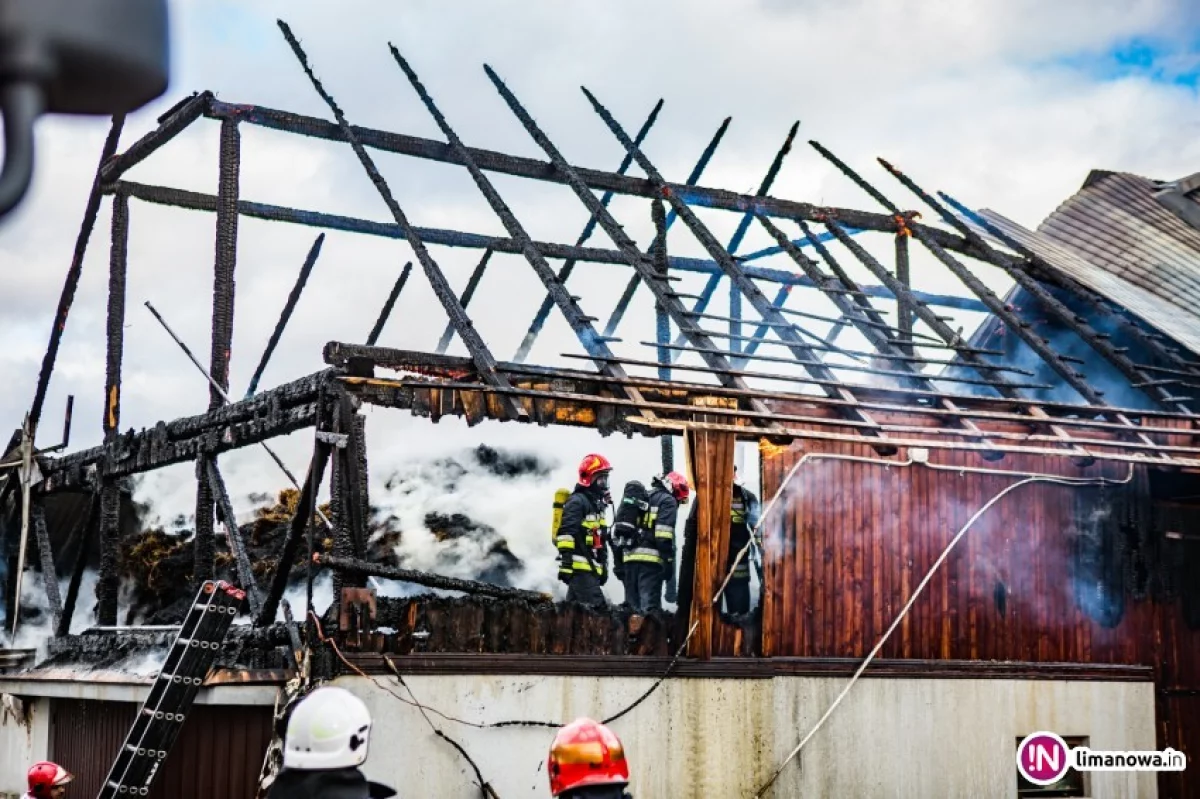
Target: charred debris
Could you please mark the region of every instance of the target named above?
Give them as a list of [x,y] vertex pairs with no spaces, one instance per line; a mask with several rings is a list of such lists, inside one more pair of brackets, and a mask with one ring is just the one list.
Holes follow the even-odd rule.
[[[221,655],[229,666],[279,668],[300,639],[330,671],[346,665],[338,652],[653,655],[712,656],[716,639],[734,634],[739,654],[759,653],[760,619],[723,617],[711,602],[724,578],[734,442],[754,442],[767,452],[806,442],[867,447],[880,458],[904,458],[917,451],[974,452],[986,464],[1025,454],[1172,472],[1200,469],[1194,410],[1200,361],[1110,298],[1064,273],[1057,263],[978,223],[968,210],[935,195],[885,161],[884,170],[941,225],[929,224],[816,141],[813,150],[863,190],[879,210],[823,207],[771,196],[772,184],[794,148],[797,126],[791,127],[754,195],[704,187],[703,175],[731,125],[725,118],[682,183],[668,181],[643,148],[663,109],[661,100],[638,128],[625,128],[601,100],[585,90],[585,102],[626,152],[614,172],[568,162],[511,88],[488,66],[485,76],[545,158],[535,159],[467,146],[398,48],[392,56],[443,135],[437,140],[355,126],[319,78],[289,28],[282,33],[335,121],[220,100],[207,91],[182,99],[142,138],[120,149],[124,118],[115,118],[99,162],[27,420],[6,448],[1,498],[6,631],[52,619],[51,660],[104,661],[159,644],[138,626],[175,624],[199,582],[217,577],[245,589],[250,624],[237,626]],[[430,514],[423,522],[445,542],[467,537],[485,546],[471,579],[411,569],[395,553],[404,533],[371,502],[363,404],[399,409],[436,423],[443,417],[569,426],[662,439],[664,467],[675,463],[672,445],[682,439],[696,491],[697,534],[683,542],[678,612],[646,619],[632,635],[628,614],[571,607],[513,585],[522,565],[486,519]],[[205,364],[177,341],[210,382],[207,412],[130,430],[120,417],[132,200],[214,215],[212,339]],[[329,233],[401,239],[416,259],[402,265],[363,343],[330,341],[321,371],[260,391],[260,383]],[[46,394],[101,202],[111,202],[103,444],[68,453],[70,415],[61,445],[38,447]],[[242,131],[249,126],[347,145],[390,212],[385,223],[257,202],[241,197]],[[1195,546],[1168,552],[1148,531],[1175,524],[1138,515],[1139,501],[1079,492],[1080,601],[1111,617],[1117,594],[1179,596],[1165,563],[1195,557]],[[244,397],[230,397],[229,371],[237,271],[240,218],[319,228]],[[415,225],[373,162],[381,151],[465,168],[506,231],[500,236]],[[505,257],[526,261],[544,291],[514,358],[503,362],[467,312],[484,271]],[[235,520],[219,456],[300,430],[314,432],[308,467],[295,475],[271,452],[290,484],[242,525]],[[216,195],[130,181],[127,172],[201,119],[216,122],[220,142]],[[492,182],[492,173],[555,184],[574,194],[590,217],[571,244],[533,240]],[[129,482],[150,471],[181,462],[196,465],[196,511],[193,529],[147,529]],[[997,270],[1020,287],[1043,314],[1146,401],[1137,411],[1115,405],[1105,387],[1078,369],[1085,360],[1046,340],[976,275]],[[415,263],[445,312],[447,326],[434,353],[378,346]],[[629,282],[602,329],[567,284],[574,270],[622,270]],[[555,308],[576,337],[564,367],[528,364],[533,344]],[[655,340],[623,343],[615,334],[642,286],[653,298]],[[1007,347],[963,337],[953,314],[982,312],[1022,346],[1019,361]],[[480,446],[473,465],[507,477],[545,474],[546,464]],[[435,256],[440,247],[472,248],[482,255],[463,292],[453,290]],[[636,243],[608,209],[614,195],[643,199],[653,239]],[[67,579],[67,587],[22,610],[17,602],[26,568]],[[965,291],[938,296],[913,287],[917,268],[945,269]],[[369,586],[373,577],[462,594],[389,597]],[[739,223],[731,240],[721,242],[695,211],[735,213]],[[702,258],[669,252],[667,231],[676,223],[703,247]],[[331,578],[333,602],[320,618],[304,608],[323,574]],[[70,621],[80,604],[99,631],[70,635]],[[743,246],[752,230],[772,245],[749,253]],[[94,597],[80,589],[87,572],[97,574]],[[715,307],[720,288],[729,290],[728,312]],[[599,228],[613,248],[587,243]],[[317,508],[316,495],[326,483],[332,500]],[[445,354],[457,336],[468,356]],[[1197,532],[1174,529],[1185,548]],[[870,275],[867,283],[852,277],[848,263]],[[119,619],[122,590],[131,610]]]

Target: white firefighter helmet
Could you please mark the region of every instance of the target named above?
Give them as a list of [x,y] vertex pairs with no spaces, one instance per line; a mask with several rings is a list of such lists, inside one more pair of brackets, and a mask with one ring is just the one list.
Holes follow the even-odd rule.
[[314,690],[298,703],[293,710],[288,723],[284,751],[284,767],[297,770],[327,770],[357,767],[366,761],[372,720],[366,705],[350,691],[338,687],[326,686]]

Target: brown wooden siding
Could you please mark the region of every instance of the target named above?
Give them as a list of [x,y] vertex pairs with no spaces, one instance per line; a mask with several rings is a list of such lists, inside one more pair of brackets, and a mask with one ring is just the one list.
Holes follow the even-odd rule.
[[[1174,585],[1164,598],[1123,590],[1120,610],[1106,621],[1082,606],[1074,584],[1078,488],[1036,483],[1018,487],[989,508],[957,545],[877,657],[891,659],[1011,661],[1141,665],[1153,667],[1158,690],[1159,746],[1173,745],[1194,760],[1200,757],[1200,633],[1195,593],[1200,582],[1200,541],[1175,545]],[[864,658],[886,630],[949,541],[988,500],[1021,477],[812,458],[801,466],[786,488],[784,505],[765,525],[762,647],[765,656]],[[928,457],[933,464],[1081,477],[1125,478],[1131,468],[1117,462],[1082,466],[1068,458],[1022,454],[988,463],[977,452],[933,450]],[[883,461],[868,445],[808,440],[780,453],[763,452],[763,503],[768,502],[803,453],[831,453]],[[1187,795],[1178,775],[1164,775],[1159,786],[1164,797]],[[1133,467],[1134,486],[1149,497],[1151,476],[1146,467]],[[1163,513],[1179,513],[1179,508],[1155,500],[1152,505],[1160,527]],[[910,454],[904,449],[890,461],[901,462]]]
[[[811,458],[794,475],[778,508],[764,524],[763,653],[768,656],[863,658],[884,632],[949,541],[983,504],[1021,477]],[[966,659],[1142,664],[1156,666],[1175,688],[1200,689],[1200,632],[1186,625],[1181,600],[1161,602],[1124,597],[1118,623],[1105,627],[1082,608],[1072,585],[1076,488],[1035,482],[1015,489],[986,511],[952,552],[880,653],[883,658]],[[1130,467],[1114,462],[1080,466],[1068,458],[1012,454],[992,463],[969,451],[929,450],[930,463],[955,469],[964,467],[1076,477],[1126,478]],[[808,440],[774,456],[763,454],[763,508],[800,456],[827,453],[883,461],[868,445]],[[1148,491],[1148,470],[1134,467],[1134,484]],[[891,462],[903,461],[909,453],[903,449]],[[1188,552],[1200,544],[1185,543]]]
[[[154,799],[251,799],[255,794],[259,773],[271,735],[272,709],[268,707],[216,706],[195,706],[191,711],[149,795]],[[52,699],[50,746],[50,757],[77,775],[70,792],[74,796],[96,796],[132,723],[139,706],[131,703]]]

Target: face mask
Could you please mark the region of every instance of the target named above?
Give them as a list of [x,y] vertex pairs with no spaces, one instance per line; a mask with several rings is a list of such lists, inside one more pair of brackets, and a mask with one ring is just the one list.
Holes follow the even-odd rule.
[[601,473],[594,478],[593,482],[593,486],[599,490],[606,492],[608,489],[608,473]]

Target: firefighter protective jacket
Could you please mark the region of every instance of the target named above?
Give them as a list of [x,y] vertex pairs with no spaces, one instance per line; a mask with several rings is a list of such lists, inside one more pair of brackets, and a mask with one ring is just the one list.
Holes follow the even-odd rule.
[[[754,493],[736,483],[733,487],[733,493],[731,510],[730,555],[731,560],[749,541],[751,533],[758,522],[758,499]],[[743,558],[734,570],[732,580],[749,580],[750,574],[749,558]]]
[[637,546],[625,553],[624,563],[636,562],[651,563],[658,565],[673,562],[675,551],[675,530],[678,508],[678,502],[670,492],[655,483],[654,490],[648,495],[648,508],[645,526],[652,540],[638,542]]
[[577,484],[563,506],[561,520],[556,540],[560,558],[559,577],[568,578],[576,573],[589,572],[603,578],[607,564],[607,546],[608,536],[603,495],[594,489]]

